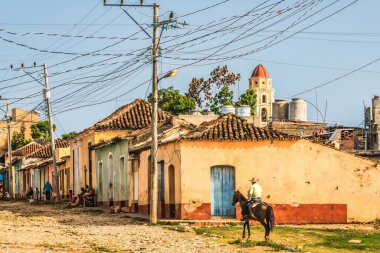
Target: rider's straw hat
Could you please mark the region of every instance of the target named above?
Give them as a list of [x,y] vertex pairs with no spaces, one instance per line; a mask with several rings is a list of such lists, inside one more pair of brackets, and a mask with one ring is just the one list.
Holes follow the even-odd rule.
[[251,180],[248,180],[253,183],[256,183],[258,180],[259,182],[259,180],[253,177],[252,178]]

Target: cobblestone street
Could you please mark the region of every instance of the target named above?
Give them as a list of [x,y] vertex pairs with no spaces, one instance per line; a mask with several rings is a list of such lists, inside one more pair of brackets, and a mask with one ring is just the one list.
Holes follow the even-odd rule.
[[240,252],[239,248],[235,249],[228,245],[219,243],[210,238],[198,236],[193,232],[182,233],[170,230],[161,226],[149,226],[144,223],[138,222],[126,217],[126,214],[110,214],[100,210],[77,208],[79,209],[65,209],[63,204],[28,204],[21,202],[0,202],[0,238],[1,252]]

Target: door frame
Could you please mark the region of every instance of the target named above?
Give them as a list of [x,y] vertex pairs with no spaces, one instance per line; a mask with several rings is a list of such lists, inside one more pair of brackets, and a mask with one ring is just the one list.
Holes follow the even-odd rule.
[[[212,199],[213,199],[212,197],[213,193],[211,185],[212,179],[212,170],[216,168],[228,168],[232,169],[234,177],[233,186],[234,184],[234,191],[236,188],[236,170],[235,166],[229,165],[215,165],[210,167],[210,213],[211,217],[227,218],[231,217],[235,217],[236,215],[236,211],[235,209],[235,214],[230,216],[212,215],[212,204],[213,206]],[[231,197],[232,199],[232,194]]]

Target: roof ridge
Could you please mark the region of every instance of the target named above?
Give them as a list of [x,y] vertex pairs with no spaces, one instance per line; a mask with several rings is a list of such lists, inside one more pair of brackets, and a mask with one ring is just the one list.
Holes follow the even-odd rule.
[[[118,115],[112,119],[108,121],[101,124],[96,124],[94,127],[95,130],[101,130],[105,131],[110,130],[127,130],[140,129],[145,128],[151,125],[151,115],[152,105],[148,101],[141,99],[136,99],[134,102],[129,104],[127,109],[123,111]],[[173,118],[173,115],[161,109],[158,109],[158,122],[162,122],[169,121]]]
[[[32,153],[27,156],[27,158],[46,158],[52,155],[51,152],[51,143],[45,145],[44,146]],[[66,148],[70,147],[69,143],[64,140],[60,139],[55,139],[54,141],[56,150],[57,149],[62,148]]]
[[245,118],[236,115],[232,113],[220,115],[217,119],[202,123],[199,127],[185,135],[182,139],[189,140],[218,140],[231,141],[248,140],[271,140],[276,139],[280,140],[289,139],[298,139],[298,137],[287,134],[279,132],[268,127],[258,127],[253,124],[248,122]]

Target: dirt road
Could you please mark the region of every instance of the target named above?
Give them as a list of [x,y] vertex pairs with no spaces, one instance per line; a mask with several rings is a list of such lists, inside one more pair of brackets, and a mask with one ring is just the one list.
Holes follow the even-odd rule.
[[1,252],[238,252],[242,250],[228,245],[219,243],[211,238],[207,238],[190,233],[181,233],[169,230],[159,226],[151,226],[126,218],[126,214],[109,214],[99,210],[78,208],[79,209],[65,209],[63,205],[55,204],[28,204],[20,202],[0,202],[0,238]]

